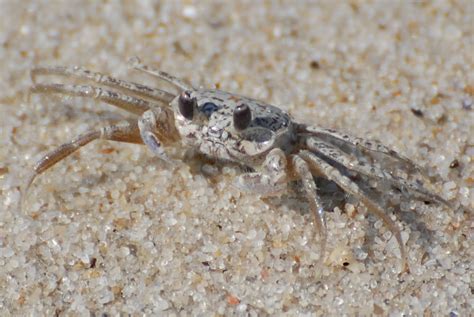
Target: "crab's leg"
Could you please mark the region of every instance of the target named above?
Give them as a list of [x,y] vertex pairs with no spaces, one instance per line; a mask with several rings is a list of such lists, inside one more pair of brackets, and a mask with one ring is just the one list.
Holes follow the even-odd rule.
[[309,163],[311,169],[318,174],[322,175],[333,181],[345,191],[357,198],[365,205],[367,206],[368,210],[383,220],[397,240],[399,245],[401,254],[403,271],[409,271],[407,256],[401,235],[401,233],[395,222],[386,214],[381,206],[367,197],[357,184],[342,174],[334,167],[308,150],[302,150],[299,154],[303,159]]
[[181,89],[182,90],[191,90],[194,88],[180,79],[167,73],[145,65],[141,63],[140,59],[138,57],[134,57],[129,59],[129,65],[133,68],[137,70],[142,71],[160,79],[164,80]]
[[169,103],[175,96],[172,94],[163,90],[150,87],[142,84],[125,81],[106,75],[96,72],[90,71],[81,67],[50,66],[52,67],[36,67],[31,70],[31,77],[33,82],[36,83],[36,77],[39,75],[55,75],[67,77],[73,77],[87,80],[95,82],[99,84],[113,88],[126,93],[132,93],[141,97],[149,98],[167,103]]
[[146,111],[156,106],[154,103],[138,98],[97,87],[85,85],[75,85],[53,84],[36,84],[29,90],[34,93],[59,93],[67,95],[91,98],[110,104],[134,114],[140,115]]
[[319,138],[324,141],[334,145],[346,152],[358,156],[374,156],[377,162],[378,163],[385,166],[388,171],[394,166],[391,166],[383,161],[387,160],[392,164],[401,166],[409,172],[415,173],[419,176],[424,178],[420,167],[407,158],[402,156],[393,150],[376,141],[371,141],[341,133],[334,130],[308,126],[301,124],[297,127],[299,133],[304,134],[306,133]]
[[142,144],[142,141],[137,123],[125,121],[121,123],[97,129],[91,130],[80,135],[71,141],[61,145],[44,156],[36,164],[32,173],[23,189],[23,197],[24,197],[35,178],[57,163],[89,143],[94,140],[100,139],[123,142]]
[[369,165],[356,159],[353,155],[348,154],[342,151],[338,148],[336,146],[313,137],[305,138],[305,144],[308,149],[314,152],[324,156],[343,166],[343,167],[374,179],[377,179],[383,182],[387,182],[401,189],[409,190],[413,195],[442,203],[449,206],[449,203],[438,196],[428,191],[421,186],[415,183],[410,181],[383,171],[382,169],[375,165]]
[[309,204],[311,212],[313,213],[319,236],[320,236],[320,243],[321,253],[320,262],[322,263],[324,259],[327,237],[327,231],[326,227],[325,214],[321,200],[317,192],[317,188],[313,178],[313,176],[308,165],[300,156],[296,155],[292,155],[291,158],[293,170],[298,177],[302,180],[303,187],[307,197]]
[[285,154],[280,148],[275,148],[268,153],[264,163],[262,171],[251,173],[246,173],[239,176],[234,183],[234,186],[243,191],[257,193],[266,196],[271,196],[281,194],[286,188],[287,181],[286,168],[286,159]]

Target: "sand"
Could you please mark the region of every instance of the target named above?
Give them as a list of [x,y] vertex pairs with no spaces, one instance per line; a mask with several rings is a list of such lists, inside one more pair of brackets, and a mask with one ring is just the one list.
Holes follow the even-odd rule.
[[[291,316],[365,315],[466,316],[473,311],[474,158],[474,3],[470,1],[322,1],[157,1],[0,1],[0,315],[91,315],[244,316],[286,315]],[[231,184],[240,171],[232,166],[219,166],[214,177],[202,172],[198,161],[191,159],[173,169],[158,160],[144,146],[97,141],[89,145],[40,176],[31,188],[22,212],[18,207],[21,187],[34,165],[47,151],[94,127],[109,124],[129,115],[113,107],[88,99],[49,95],[28,96],[27,91],[32,84],[28,71],[36,65],[75,65],[160,87],[160,83],[128,69],[127,58],[138,55],[144,62],[176,75],[196,86],[214,87],[264,100],[289,111],[297,121],[341,130],[358,136],[377,139],[423,166],[430,176],[437,176],[433,189],[455,206],[451,209],[435,204],[412,203],[403,205],[404,211],[392,214],[406,242],[412,272],[399,274],[400,257],[396,241],[381,220],[369,215],[357,200],[348,199],[327,216],[329,240],[324,267],[317,266],[320,255],[318,239],[304,198],[262,201],[257,195],[239,193]],[[63,82],[64,78],[42,77],[40,82]]]

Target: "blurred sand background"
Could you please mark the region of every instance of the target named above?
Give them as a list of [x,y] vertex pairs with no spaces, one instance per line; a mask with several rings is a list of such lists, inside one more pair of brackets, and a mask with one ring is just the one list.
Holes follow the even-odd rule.
[[[152,315],[188,316],[251,315],[366,315],[467,316],[474,308],[473,290],[474,128],[474,1],[62,1],[0,1],[0,315]],[[126,60],[139,55],[144,62],[183,78],[196,86],[215,87],[265,100],[290,112],[298,121],[334,128],[359,136],[378,139],[425,167],[430,175],[438,175],[437,192],[462,209],[447,210],[441,206],[419,204],[415,210],[396,215],[409,252],[411,273],[398,276],[399,256],[397,243],[380,220],[367,215],[365,208],[352,201],[328,214],[329,241],[326,267],[318,269],[319,246],[311,219],[303,202],[268,205],[255,196],[240,194],[230,184],[238,170],[223,167],[217,177],[207,177],[192,165],[169,171],[142,146],[102,142],[90,144],[37,179],[29,195],[24,214],[18,210],[19,187],[34,164],[47,151],[92,127],[116,121],[126,113],[91,100],[50,95],[27,98],[25,92],[31,84],[28,72],[34,65],[78,65],[151,85],[160,84],[127,69]],[[64,80],[45,77],[44,82]]]

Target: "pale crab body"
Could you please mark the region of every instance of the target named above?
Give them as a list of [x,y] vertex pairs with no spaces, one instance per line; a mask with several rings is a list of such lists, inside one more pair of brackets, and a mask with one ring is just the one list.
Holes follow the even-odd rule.
[[[409,198],[446,202],[423,187],[424,178],[415,164],[379,143],[354,137],[332,130],[309,126],[293,121],[289,114],[279,108],[254,99],[219,90],[197,89],[166,73],[143,65],[136,58],[131,61],[134,68],[145,72],[174,86],[179,92],[174,93],[92,72],[78,67],[39,67],[32,70],[32,79],[35,84],[30,91],[37,93],[56,93],[93,98],[120,108],[139,117],[118,124],[91,130],[49,152],[35,165],[34,170],[23,191],[23,196],[36,177],[83,146],[97,139],[144,144],[156,155],[163,160],[172,163],[165,150],[169,146],[180,145],[217,160],[234,162],[247,167],[251,170],[238,176],[233,185],[241,190],[267,196],[284,194],[288,182],[299,181],[314,219],[320,241],[322,262],[326,244],[326,227],[325,212],[315,180],[321,177],[333,182],[346,193],[355,197],[366,206],[368,210],[384,221],[396,238],[400,247],[403,268],[407,269],[407,256],[399,228],[386,212],[386,206],[382,198],[387,190],[397,190]],[[37,75],[53,75],[93,82],[97,85],[53,84],[36,84]],[[406,175],[415,175],[415,180]]]
[[[246,97],[219,90],[189,90],[190,97],[196,101],[196,112],[191,120],[184,117],[179,110],[179,96],[172,101],[171,105],[175,111],[175,122],[182,141],[186,146],[194,148],[203,154],[215,159],[231,161],[253,167],[257,167],[261,165],[269,151],[274,148],[280,148],[286,153],[291,153],[296,140],[296,135],[294,125],[290,116],[280,108]],[[239,129],[234,126],[234,113],[236,108],[243,105],[247,106],[251,114],[250,120],[246,129]]]

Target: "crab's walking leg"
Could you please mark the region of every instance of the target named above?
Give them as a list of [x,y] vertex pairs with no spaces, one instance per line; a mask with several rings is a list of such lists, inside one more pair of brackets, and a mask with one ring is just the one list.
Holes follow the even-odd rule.
[[167,108],[154,108],[145,112],[138,121],[138,126],[142,140],[148,147],[151,151],[161,159],[171,164],[171,159],[166,154],[163,149],[161,140],[168,142],[173,142],[178,140],[179,134],[174,124],[173,114],[171,110]]
[[137,83],[125,81],[106,75],[96,72],[90,71],[81,67],[50,66],[52,67],[37,67],[31,70],[31,76],[32,80],[36,85],[36,77],[39,75],[55,75],[67,77],[73,77],[87,80],[95,82],[99,84],[113,88],[126,93],[132,93],[139,96],[156,100],[168,103],[174,98],[174,95],[163,90],[150,87]]
[[294,171],[297,177],[301,179],[305,193],[309,203],[310,209],[313,214],[316,225],[320,239],[320,246],[321,252],[320,263],[323,263],[324,259],[325,252],[327,239],[327,232],[326,225],[325,214],[321,200],[317,192],[317,187],[314,181],[313,176],[308,165],[300,156],[296,155],[291,155],[292,166]]
[[390,171],[393,165],[398,165],[410,172],[415,173],[420,177],[424,178],[420,167],[408,159],[402,156],[395,151],[376,141],[370,141],[345,134],[329,129],[299,125],[297,128],[299,133],[307,133],[333,145],[348,153],[358,156],[364,155],[366,157],[376,158],[377,162]]
[[395,222],[384,212],[381,206],[367,197],[362,191],[357,184],[342,174],[334,167],[311,152],[303,149],[299,154],[304,160],[308,162],[312,170],[321,175],[323,175],[327,178],[333,181],[345,191],[357,198],[364,204],[366,205],[370,212],[372,212],[383,220],[397,240],[400,250],[402,261],[402,271],[409,271],[407,256],[401,236],[401,233]]
[[29,188],[36,177],[57,163],[92,141],[98,139],[141,144],[143,143],[140,135],[139,129],[136,123],[126,121],[115,125],[108,126],[100,129],[92,130],[80,135],[71,141],[64,144],[53,150],[47,154],[37,162],[32,173],[22,191],[22,201],[26,195]]
[[269,196],[281,194],[286,188],[287,181],[286,168],[287,164],[285,154],[281,149],[275,148],[268,153],[264,162],[262,171],[253,173],[246,173],[239,176],[234,183],[235,186],[241,190],[247,192],[252,192],[266,196]]
[[151,108],[155,106],[153,103],[142,99],[108,90],[97,87],[85,85],[74,85],[52,84],[37,84],[30,89],[31,92],[36,93],[59,93],[67,95],[85,97],[91,98],[110,104],[134,114],[140,115]]
[[384,171],[376,165],[368,165],[358,160],[352,155],[348,154],[331,144],[313,137],[308,137],[305,141],[306,147],[313,152],[318,153],[328,158],[350,170],[351,170],[366,176],[383,182],[387,182],[394,186],[407,191],[409,195],[438,202],[450,206],[448,202],[447,202],[437,195],[431,193],[418,184]]
[[180,79],[167,73],[142,64],[138,57],[133,57],[128,60],[130,66],[135,69],[149,74],[160,79],[164,80],[181,89],[182,90],[191,90],[194,88]]

